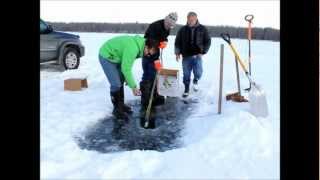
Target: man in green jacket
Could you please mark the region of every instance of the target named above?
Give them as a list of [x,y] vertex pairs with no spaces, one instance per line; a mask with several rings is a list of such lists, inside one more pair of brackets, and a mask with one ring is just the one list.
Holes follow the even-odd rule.
[[99,60],[103,70],[110,84],[110,94],[112,103],[114,107],[113,114],[117,119],[121,119],[128,120],[128,114],[133,113],[130,107],[124,104],[124,89],[123,85],[125,80],[132,91],[135,96],[140,96],[141,92],[137,86],[132,73],[132,69],[134,61],[138,58],[140,58],[143,56],[150,56],[154,54],[158,51],[159,42],[155,40],[146,40],[142,37],[138,36],[129,36],[125,35],[112,38],[103,44],[99,51]]

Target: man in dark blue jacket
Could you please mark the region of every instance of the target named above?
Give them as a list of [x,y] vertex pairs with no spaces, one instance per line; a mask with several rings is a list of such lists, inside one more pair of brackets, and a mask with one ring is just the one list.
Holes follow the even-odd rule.
[[182,58],[183,74],[183,82],[185,86],[185,91],[184,89],[183,97],[187,97],[189,95],[190,83],[191,72],[193,71],[194,76],[193,81],[193,87],[194,91],[198,91],[198,82],[202,75],[203,70],[202,65],[202,55],[206,54],[210,47],[211,43],[211,39],[209,35],[208,31],[206,27],[200,24],[197,18],[197,14],[194,12],[189,12],[187,18],[187,25],[183,26],[178,32],[175,41],[175,49],[176,59],[178,62],[182,54],[183,60]]
[[[141,96],[141,104],[144,110],[148,105],[150,96],[153,82],[155,78],[156,72],[154,65],[154,61],[158,59],[159,59],[160,54],[158,49],[157,53],[151,56],[143,56],[142,60],[142,64],[143,72],[142,81],[140,82]],[[150,24],[145,33],[145,39],[151,39],[159,41],[162,45],[166,45],[170,31],[174,27],[178,17],[177,18],[177,13],[171,13],[168,15],[163,19],[154,22]],[[164,102],[164,97],[159,95],[155,90],[153,105],[157,105],[165,103]]]

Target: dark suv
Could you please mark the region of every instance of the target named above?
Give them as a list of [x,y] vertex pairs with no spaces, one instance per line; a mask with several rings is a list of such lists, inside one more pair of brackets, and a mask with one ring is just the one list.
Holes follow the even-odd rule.
[[43,20],[40,19],[40,63],[52,61],[55,61],[66,69],[77,69],[80,63],[80,57],[84,56],[84,47],[81,42],[78,35],[54,31],[51,26],[46,24]]

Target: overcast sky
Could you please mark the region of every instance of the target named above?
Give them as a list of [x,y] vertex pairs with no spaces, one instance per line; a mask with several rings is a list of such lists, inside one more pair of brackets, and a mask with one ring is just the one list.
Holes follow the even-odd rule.
[[164,18],[168,13],[174,11],[178,13],[178,24],[186,24],[186,16],[189,11],[195,11],[198,15],[200,23],[207,25],[228,25],[246,27],[248,23],[243,19],[246,14],[254,14],[253,25],[255,27],[272,27],[278,29],[280,28],[280,0],[270,0],[266,1],[260,0],[253,0],[245,1],[237,0],[233,1],[229,0],[219,1],[157,1],[108,1],[78,1],[72,0],[66,1],[56,1],[40,0],[40,15],[43,20],[54,22],[137,22],[150,23],[156,20]]

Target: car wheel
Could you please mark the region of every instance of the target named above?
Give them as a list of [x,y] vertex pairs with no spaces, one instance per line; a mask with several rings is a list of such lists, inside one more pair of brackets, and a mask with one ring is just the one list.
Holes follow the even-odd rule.
[[73,48],[67,48],[65,51],[65,52],[63,56],[63,64],[65,69],[77,69],[80,63],[80,56],[78,52]]

